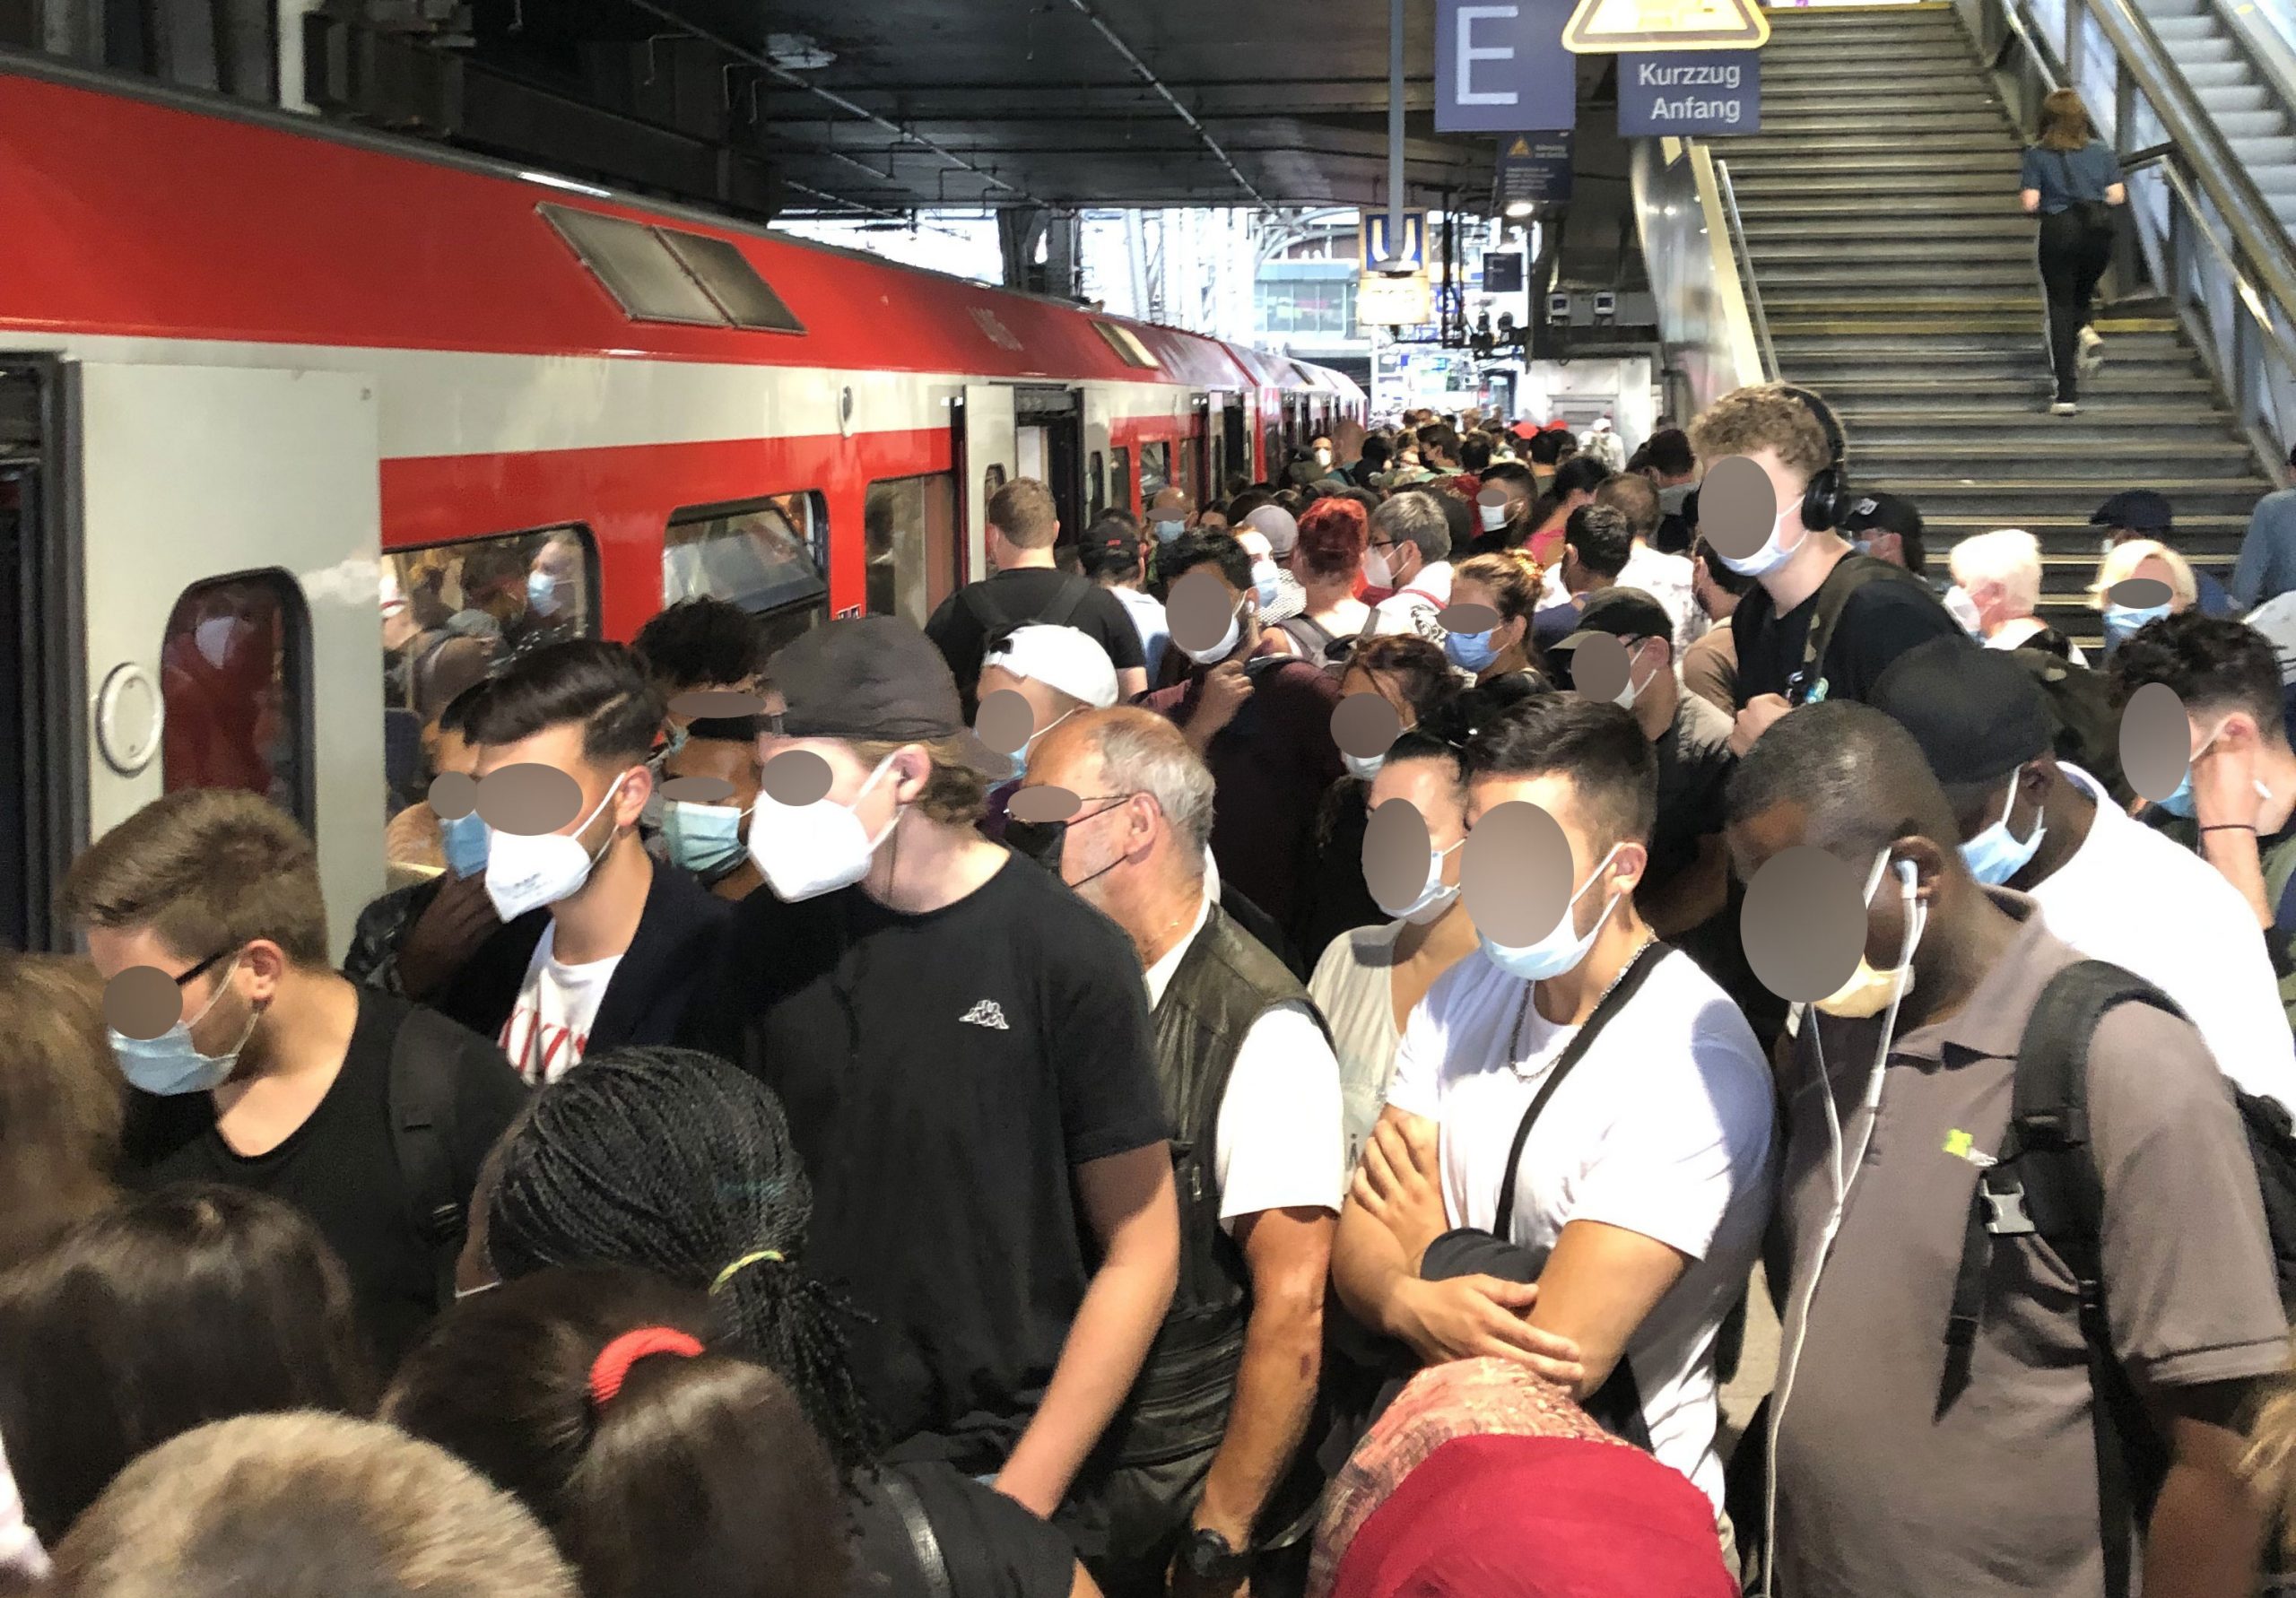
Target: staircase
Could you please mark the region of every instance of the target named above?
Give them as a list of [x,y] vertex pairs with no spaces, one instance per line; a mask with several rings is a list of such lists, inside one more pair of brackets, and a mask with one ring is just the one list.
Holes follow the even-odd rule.
[[2253,505],[2271,487],[2175,320],[2100,307],[2095,326],[2107,342],[2107,365],[2083,386],[2080,416],[2054,418],[2032,221],[2021,213],[2016,193],[2022,145],[1949,4],[1771,10],[1772,40],[1764,51],[1761,133],[1715,143],[1732,176],[1782,377],[1823,394],[1844,424],[1852,486],[1902,493],[1923,510],[1932,575],[1943,578],[1949,549],[1966,534],[2009,525],[2031,530],[2044,546],[2044,618],[2075,638],[2094,639],[2100,619],[2085,600],[2100,550],[2089,517],[2113,492],[2139,486],[2161,491],[2175,507],[2178,546],[2194,561],[2227,576]]
[[2194,91],[2194,98],[2218,127],[2282,223],[2296,231],[2296,125],[2285,102],[2275,94],[2234,34],[2216,13],[2214,0],[2137,0],[2164,50]]

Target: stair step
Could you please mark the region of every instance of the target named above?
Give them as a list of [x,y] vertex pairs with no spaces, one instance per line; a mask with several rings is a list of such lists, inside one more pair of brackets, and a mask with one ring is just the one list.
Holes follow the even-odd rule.
[[[2037,270],[2029,227],[2024,237],[1967,238],[1925,238],[1894,245],[1887,260],[1867,257],[1869,265],[1883,267],[2017,262],[2029,270]],[[1839,264],[1855,257],[1837,242],[1812,240],[1806,232],[1755,234],[1749,229],[1749,246],[1759,273],[1795,264]]]
[[2278,112],[2266,89],[2258,83],[2212,87],[2206,98],[2211,115],[2235,114],[2251,114],[2266,111]]
[[[1952,365],[1951,377],[1911,377],[1894,374],[1868,376],[1848,370],[1823,382],[1813,381],[1841,413],[1928,404],[2022,413],[2031,395],[2013,386],[2018,378],[2029,378],[2032,393],[2047,393],[2048,380],[2028,351],[2021,357],[1984,357]],[[2213,404],[2213,386],[2195,360],[2184,372],[2147,367],[2127,371],[2124,361],[2114,360],[2099,373],[2083,380],[2084,416],[2091,408],[2108,414],[2123,400],[2141,404],[2175,395],[2187,395],[2194,404]],[[1984,383],[1983,388],[1972,389],[1972,381]]]
[[1960,130],[1925,135],[1910,147],[1904,139],[1854,135],[1848,132],[1820,134],[1769,131],[1718,141],[1718,151],[1738,169],[1770,175],[1787,170],[1886,172],[1927,170],[1934,176],[1941,161],[1949,161],[1957,169],[2016,173],[2023,152],[2007,139],[2003,125],[1986,129]]
[[1814,115],[1784,112],[1774,103],[1764,105],[1760,132],[1728,136],[1726,149],[1768,149],[1787,144],[1804,144],[1839,154],[1896,154],[1918,159],[1935,151],[1969,148],[2016,149],[2008,120],[2000,108],[1988,106],[1943,109],[1912,106],[1883,113]]
[[2232,118],[2221,116],[2215,118],[2230,141],[2239,160],[2252,169],[2257,167],[2296,163],[2296,136],[2287,135],[2257,136],[2251,135],[2235,135],[2232,129],[2222,126]]
[[1838,92],[1845,91],[1850,83],[1888,85],[1913,80],[1974,83],[1979,67],[1966,52],[1916,58],[1860,56],[1852,55],[1776,64],[1766,61],[1762,68],[1765,93],[1774,83],[1780,88],[1797,85],[1815,88],[1832,85]]
[[[1857,482],[1909,497],[1923,511],[1926,519],[1953,517],[1988,518],[1991,526],[2019,526],[2050,508],[2063,516],[2084,516],[2097,508],[2118,484],[2132,481],[2132,473],[2109,471],[2090,482],[2063,478],[1937,476],[1904,472],[1887,473],[1859,465]],[[2245,517],[2271,485],[2258,478],[2229,476],[2209,479],[2147,474],[2142,481],[2170,499],[2180,516]]]
[[2178,40],[2169,50],[2170,57],[2182,69],[2195,65],[2243,60],[2235,40],[2219,32],[2212,31],[2205,34],[2188,35]]
[[2228,439],[2174,441],[2111,439],[2076,434],[2081,418],[2054,419],[2037,409],[2034,417],[2040,423],[2063,423],[2061,434],[2052,440],[2044,429],[2034,430],[2039,436],[1992,441],[1959,439],[1926,445],[1864,442],[1852,434],[1852,465],[1868,480],[1927,479],[1990,486],[2000,474],[2013,472],[2024,479],[2080,487],[2085,493],[2096,484],[2146,479],[2168,471],[2182,471],[2199,482],[2243,480],[2255,471],[2254,455],[2246,442]]
[[2150,18],[2152,28],[2164,44],[2173,41],[2185,41],[2216,38],[2220,33],[2215,17],[2196,13],[2187,16]]
[[1741,197],[1819,199],[1863,195],[1869,216],[1886,209],[1901,216],[1908,208],[1926,208],[1925,202],[1935,202],[1943,208],[1958,209],[1975,196],[2017,213],[2017,198],[2013,178],[2005,186],[2003,169],[1971,171],[1911,169],[1868,173],[1840,168],[1839,177],[1770,176],[1752,170],[1732,174]]
[[1958,178],[1987,177],[1998,189],[2015,194],[2022,152],[2005,147],[1997,134],[1985,136],[1981,143],[1935,151],[1865,155],[1839,153],[1823,143],[1789,144],[1743,150],[1734,143],[1718,151],[1728,163],[1735,186],[1759,181],[1773,184],[1787,178],[1831,181],[1850,172],[1877,190],[1925,180],[1935,183],[1940,164],[1950,163]]
[[2077,418],[2057,418],[2046,413],[2047,392],[2037,386],[2029,392],[2022,407],[1884,418],[1869,410],[1842,410],[1839,415],[1861,460],[1877,455],[1928,455],[1957,460],[1975,447],[2055,452],[2067,443],[2151,450],[2229,445],[2229,459],[2244,466],[2251,460],[2248,446],[2233,437],[2229,415],[2197,406],[2181,414],[2134,405],[2101,406],[2084,404]]
[[[2002,102],[1984,79],[1973,78],[1925,82],[1919,89],[1892,94],[1887,83],[1867,86],[1855,97],[1857,106],[1892,109],[1900,106],[1926,106],[1943,110],[1999,107]],[[1818,80],[1777,85],[1766,81],[1761,87],[1764,108],[1799,112],[1842,109],[1846,99],[1839,85]]]
[[2249,67],[2243,59],[2220,62],[2205,62],[2187,65],[2180,64],[2180,70],[2187,83],[2196,90],[2222,90],[2234,89],[2256,82]]
[[1846,262],[1824,265],[1761,266],[1756,274],[1761,295],[1772,310],[1796,308],[1793,302],[1821,294],[1838,306],[1894,311],[1941,298],[1966,296],[1988,300],[2012,298],[2029,291],[2039,308],[2038,272],[2031,258],[1987,264]]
[[[2013,240],[2029,253],[2032,248],[2036,228],[2031,219],[2016,213],[1987,212],[1959,215],[1925,214],[1918,241],[1924,245],[1961,242]],[[1825,218],[1867,214],[1863,207],[1818,205],[1789,216],[1778,202],[1764,207],[1742,200],[1741,212],[1749,241],[1757,245],[1768,240],[1803,242],[1828,232]],[[1827,247],[1839,252],[1840,245],[1836,242]]]

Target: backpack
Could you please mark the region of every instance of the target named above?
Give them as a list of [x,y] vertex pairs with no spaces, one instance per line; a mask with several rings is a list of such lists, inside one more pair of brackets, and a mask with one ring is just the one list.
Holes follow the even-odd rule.
[[452,1149],[457,1090],[456,1063],[465,1041],[465,1029],[440,1013],[420,1006],[409,1009],[393,1041],[388,1068],[388,1096],[394,1153],[409,1201],[410,1216],[417,1235],[432,1252],[439,1309],[454,1303],[456,1266],[467,1227],[466,1201],[457,1180]]
[[[2145,1522],[2169,1463],[2164,1446],[2113,1351],[2101,1260],[2102,1182],[2088,1146],[2085,1081],[2090,1039],[2105,1012],[2122,1003],[2144,1003],[2181,1018],[2183,1013],[2167,995],[2134,974],[2103,961],[2081,960],[2048,982],[2026,1026],[2013,1067],[2011,1122],[1996,1164],[1983,1169],[1973,1194],[1946,1331],[1947,1354],[1939,1413],[1966,1388],[1975,1336],[1983,1314],[1993,1238],[2031,1234],[2048,1244],[2074,1276],[2091,1385],[2107,1598],[2126,1598],[2133,1588],[2128,1549]],[[2257,1171],[2283,1306],[2296,1305],[2296,1142],[2287,1112],[2274,1101],[2246,1094],[2228,1082],[2234,1094]]]
[[1065,625],[1096,586],[1086,578],[1072,573],[1039,615],[1015,618],[989,593],[987,582],[970,583],[959,591],[960,602],[983,631],[981,658],[985,661],[1010,633],[1025,625]]
[[[2109,681],[2103,673],[2074,664],[2043,648],[2028,646],[2005,652],[2032,676],[2048,700],[2055,727],[2052,753],[2092,777],[2125,809],[2135,798],[2119,758],[2119,716],[2111,703]],[[1921,593],[1943,615],[1948,613],[1928,584],[1914,573],[1876,557],[1850,554],[1836,565],[1820,588],[1791,697],[1796,704],[1803,703],[1811,687],[1822,681],[1821,672],[1835,629],[1852,595],[1871,581],[1895,581]]]

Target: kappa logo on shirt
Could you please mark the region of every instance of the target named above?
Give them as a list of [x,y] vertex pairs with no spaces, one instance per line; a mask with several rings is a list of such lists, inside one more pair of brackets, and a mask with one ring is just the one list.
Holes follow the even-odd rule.
[[984,999],[978,1002],[960,1018],[961,1023],[975,1025],[992,1029],[1004,1030],[1010,1029],[1000,1004],[992,1000]]

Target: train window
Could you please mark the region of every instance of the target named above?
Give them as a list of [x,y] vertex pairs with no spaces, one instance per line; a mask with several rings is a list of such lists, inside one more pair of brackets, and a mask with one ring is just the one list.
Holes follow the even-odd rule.
[[1286,457],[1281,428],[1271,424],[1265,432],[1265,482],[1281,482]]
[[1107,508],[1108,497],[1105,475],[1105,463],[1103,455],[1098,451],[1091,453],[1087,472],[1087,487],[1090,503],[1090,516],[1096,520]]
[[938,473],[874,482],[868,487],[865,510],[866,563],[865,610],[871,614],[900,614],[922,628],[936,606],[957,586],[958,539],[955,479],[952,473]]
[[1170,485],[1170,446],[1163,442],[1148,442],[1140,446],[1140,489],[1143,508],[1152,504],[1156,495]]
[[309,825],[313,819],[309,722],[309,620],[300,590],[289,574],[271,569],[196,583],[179,596],[167,623],[161,653],[163,707],[162,765],[164,789],[235,788],[263,795]]
[[1200,499],[1204,497],[1201,479],[1199,475],[1199,449],[1196,440],[1190,439],[1179,442],[1179,468],[1178,484],[1190,496]]
[[802,334],[805,329],[738,247],[726,239],[666,228],[657,228],[654,230],[679,262],[716,303],[732,326],[746,329]]
[[545,204],[538,209],[633,320],[723,326],[727,316],[649,226],[575,208]]
[[1117,324],[1095,319],[1092,325],[1115,352],[1128,365],[1143,369],[1159,369],[1161,363],[1132,330]]
[[596,552],[587,529],[563,525],[383,553],[380,575],[381,642],[383,647],[386,806],[393,822],[386,835],[387,856],[395,883],[441,866],[435,820],[424,804],[436,752],[424,731],[449,701],[514,655],[544,644],[596,634],[598,617]]
[[721,598],[764,619],[769,653],[824,619],[827,608],[826,560],[827,517],[824,499],[819,492],[796,492],[733,505],[683,508],[672,514],[664,544],[664,604],[702,595]]
[[1127,448],[1112,448],[1110,452],[1110,500],[1116,508],[1129,511],[1135,509],[1131,469],[1131,455]]

